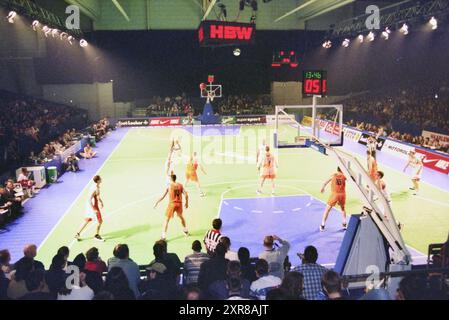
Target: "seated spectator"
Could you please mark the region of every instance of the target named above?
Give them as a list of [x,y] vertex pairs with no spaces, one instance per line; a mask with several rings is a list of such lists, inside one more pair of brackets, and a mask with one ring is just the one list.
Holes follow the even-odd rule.
[[12,207],[13,203],[7,199],[6,189],[2,186],[0,184],[0,225],[6,222],[8,217],[12,214]]
[[129,282],[130,287],[134,293],[136,298],[138,298],[140,294],[139,291],[138,286],[140,282],[140,273],[139,266],[133,261],[129,257],[129,247],[125,244],[118,244],[114,249],[113,253],[114,257],[113,257],[108,260],[108,271],[115,267],[121,268],[125,274]]
[[238,255],[237,252],[231,250],[231,242],[229,237],[221,237],[220,242],[223,243],[227,251],[225,257],[227,259],[230,261],[239,261]]
[[279,288],[276,288],[269,291],[266,296],[266,300],[281,300],[283,301],[288,299],[288,298],[285,291]]
[[27,277],[25,282],[26,286],[28,292],[19,299],[21,300],[55,300],[54,295],[50,293],[46,290],[45,275],[45,270],[37,269],[30,272]]
[[242,285],[241,278],[239,277],[232,277],[227,280],[228,298],[225,300],[250,300],[246,297],[242,295],[242,290],[243,286]]
[[70,251],[68,247],[64,246],[58,249],[57,254],[63,257],[65,263],[64,264],[64,271],[66,271],[69,265],[72,265],[73,263],[69,261],[68,260],[70,253]]
[[[283,240],[276,236],[266,236],[263,243],[265,250],[259,254],[259,259],[263,259],[267,261],[269,265],[270,274],[278,277],[282,279],[284,275],[284,263],[288,253],[290,246],[289,242]],[[277,248],[274,247],[275,241],[279,242],[281,246],[277,245]]]
[[207,232],[204,238],[204,243],[206,247],[207,253],[210,254],[214,252],[217,245],[219,243],[222,236],[220,232],[220,230],[222,226],[222,220],[220,219],[214,219],[212,223],[212,229]]
[[428,300],[428,293],[426,279],[421,275],[407,275],[401,280],[399,284],[399,288],[397,289],[396,300]]
[[269,266],[267,261],[263,259],[259,259],[256,263],[255,269],[256,275],[258,279],[251,284],[250,289],[250,297],[260,300],[265,300],[267,296],[268,292],[280,286],[282,282],[280,278],[269,274]]
[[79,165],[79,161],[80,159],[73,153],[65,160],[66,170],[69,171],[73,172],[77,172],[80,170]]
[[209,260],[211,258],[205,253],[201,253],[202,247],[200,241],[197,240],[193,242],[192,247],[193,253],[185,257],[184,264],[184,268],[185,284],[196,284],[198,281],[198,276],[200,269],[201,264],[205,261]]
[[250,294],[250,282],[244,278],[240,279],[241,277],[241,273],[240,262],[236,261],[230,261],[227,266],[227,270],[226,274],[227,278],[224,280],[219,280],[215,281],[209,286],[208,291],[208,295],[211,299],[218,300],[224,300],[229,297],[228,286],[227,288],[229,279],[234,278],[239,278],[240,282],[241,292],[239,292],[239,295],[245,298],[249,298]]
[[173,253],[167,253],[167,242],[164,240],[158,240],[153,247],[153,251],[155,258],[150,264],[151,265],[157,262],[161,263],[166,266],[167,270],[164,274],[171,282],[174,285],[179,283],[179,277],[181,274],[181,268],[182,264],[177,255]]
[[11,272],[13,271],[14,267],[14,266],[10,264],[11,259],[10,252],[7,250],[1,250],[0,253],[0,271],[2,271],[5,277],[9,279],[10,279],[12,275]]
[[238,254],[239,259],[241,266],[242,277],[246,279],[251,283],[258,279],[257,278],[255,271],[255,267],[251,264],[250,257],[250,252],[247,248],[243,247],[239,249]]
[[225,280],[226,278],[227,265],[229,261],[225,257],[226,249],[223,244],[220,243],[216,245],[215,251],[210,260],[206,261],[202,263],[198,277],[198,284],[203,293],[208,292],[209,287],[214,281],[221,280]]
[[93,151],[93,149],[90,144],[88,144],[84,147],[84,151],[79,154],[86,159],[90,159],[94,158],[97,154],[97,152]]
[[111,292],[103,290],[96,294],[92,300],[114,300],[114,296]]
[[82,253],[81,253],[77,255],[73,261],[73,265],[77,266],[78,267],[80,271],[84,271],[87,260],[84,254]]
[[104,287],[103,278],[99,273],[91,271],[84,271],[83,273],[87,274],[86,275],[86,283],[89,287],[89,288],[93,290],[94,294],[98,294],[99,292],[103,291]]
[[15,263],[15,271],[12,277],[8,287],[7,294],[8,298],[15,300],[20,298],[27,294],[28,292],[25,281],[29,274],[34,270],[35,270],[32,259],[26,257],[22,257],[19,261]]
[[129,286],[128,280],[125,274],[122,269],[118,267],[113,267],[108,273],[106,277],[105,285],[104,289],[112,294],[115,300],[135,300],[135,295]]
[[147,280],[143,282],[141,286],[142,298],[144,300],[163,300],[174,299],[176,295],[176,288],[173,284],[168,278],[164,276],[167,270],[166,266],[161,263],[157,262],[147,267]]
[[7,294],[7,290],[9,285],[10,279],[7,278],[2,270],[0,268],[0,300],[6,300],[8,299]]
[[58,293],[62,287],[66,287],[66,280],[68,276],[64,270],[66,263],[64,256],[57,254],[53,257],[51,265],[49,269],[45,275],[45,280],[51,293],[55,296],[55,300]]
[[327,270],[326,268],[316,263],[318,257],[318,253],[316,248],[312,246],[309,246],[305,248],[304,254],[298,254],[302,261],[302,265],[295,268],[294,271],[300,272],[304,277],[304,298],[307,300],[315,300],[316,296],[322,289],[321,284],[321,280],[324,274]]
[[86,252],[86,257],[87,261],[84,268],[85,270],[89,271],[98,272],[96,273],[102,274],[108,270],[108,269],[105,262],[101,260],[98,249],[94,247],[93,247]]
[[6,202],[10,202],[11,204],[10,208],[13,216],[17,216],[21,214],[22,208],[22,198],[17,196],[16,197],[16,192],[14,189],[14,183],[12,180],[8,180],[5,186],[4,194],[3,195]]
[[79,276],[79,284],[73,285],[70,289],[63,286],[63,290],[58,291],[57,300],[70,301],[70,300],[79,301],[88,300],[92,300],[94,296],[94,292],[87,283],[86,278],[86,273],[81,272]]
[[303,296],[304,282],[304,278],[302,274],[294,271],[286,273],[279,289],[284,290],[285,294],[286,300],[304,300]]
[[442,260],[442,264],[441,262],[442,267],[446,267],[449,266],[449,233],[448,236],[447,240],[443,245],[440,255]]
[[23,189],[27,191],[30,197],[34,197],[33,196],[35,192],[35,188],[34,187],[35,183],[34,181],[30,179],[30,174],[27,169],[28,168],[22,168],[20,173],[17,179],[17,182],[21,185]]
[[198,300],[202,300],[202,293],[200,289],[195,285],[191,284],[186,284],[188,285],[184,286],[184,300],[189,300],[193,301]]
[[388,291],[382,288],[376,288],[368,291],[361,299],[362,300],[392,300],[390,295]]
[[342,282],[341,278],[338,273],[332,270],[328,270],[323,276],[322,281],[322,287],[323,291],[318,294],[317,300],[343,300],[344,298],[341,293],[342,287]]
[[43,263],[39,261],[35,260],[35,258],[37,254],[37,246],[33,244],[30,244],[25,246],[23,251],[24,255],[24,257],[26,257],[32,260],[33,265],[35,269],[38,269],[45,270],[45,267]]

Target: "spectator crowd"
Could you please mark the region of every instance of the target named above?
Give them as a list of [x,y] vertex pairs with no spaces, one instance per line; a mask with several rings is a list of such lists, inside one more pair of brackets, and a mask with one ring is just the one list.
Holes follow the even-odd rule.
[[[186,256],[182,262],[176,253],[170,252],[166,241],[160,240],[153,245],[154,259],[142,269],[133,261],[130,249],[126,244],[118,244],[114,249],[109,259],[102,259],[99,250],[95,247],[90,248],[85,254],[81,253],[71,260],[69,248],[61,247],[56,253],[47,270],[42,262],[36,261],[37,249],[36,245],[27,245],[23,251],[24,256],[12,265],[9,250],[0,250],[0,299],[21,300],[187,300],[346,300],[355,299],[378,300],[394,300],[449,299],[447,287],[437,280],[444,276],[435,272],[428,275],[409,274],[402,279],[396,294],[392,296],[385,288],[368,288],[365,293],[357,297],[351,296],[344,280],[339,274],[318,264],[318,250],[312,246],[306,247],[304,253],[298,254],[302,261],[301,265],[292,268],[287,262],[291,246],[288,241],[272,235],[266,236],[261,245],[261,251],[255,261],[251,262],[249,249],[242,247],[236,252],[232,251],[231,240],[220,232],[222,220],[215,219],[211,230],[205,235],[203,243],[197,240],[192,243],[192,253]],[[441,251],[439,262],[449,263],[449,237]],[[68,277],[74,271],[79,271],[80,275],[78,280],[67,281]]]
[[185,116],[194,115],[194,109],[189,99],[184,93],[173,97],[168,96],[164,98],[157,96],[153,97],[150,104],[146,110],[148,116],[162,116],[166,117],[177,116]]

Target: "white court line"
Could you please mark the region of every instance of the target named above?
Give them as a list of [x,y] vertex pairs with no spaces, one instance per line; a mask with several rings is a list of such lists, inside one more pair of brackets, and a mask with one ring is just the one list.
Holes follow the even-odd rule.
[[415,197],[429,202],[443,206],[449,207],[449,203],[439,202],[441,201],[430,199],[425,197],[419,196],[415,196]]
[[[73,207],[76,204],[83,193],[89,186],[90,186],[91,182],[89,179],[89,181],[84,188],[83,188],[75,199],[69,207],[59,219],[58,221],[44,239],[40,244],[38,248],[44,245],[45,243],[62,221],[63,219],[66,215]],[[123,142],[127,137],[129,133],[132,130],[128,130],[121,140],[99,168],[94,175],[94,176],[98,174],[101,171],[108,161],[118,149]]]

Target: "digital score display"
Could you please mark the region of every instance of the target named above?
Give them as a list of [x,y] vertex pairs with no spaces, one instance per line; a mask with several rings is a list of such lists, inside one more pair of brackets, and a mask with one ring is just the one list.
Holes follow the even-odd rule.
[[315,70],[311,71],[303,71],[303,96],[309,96],[318,95],[323,97],[326,96],[327,90],[327,72],[320,70]]

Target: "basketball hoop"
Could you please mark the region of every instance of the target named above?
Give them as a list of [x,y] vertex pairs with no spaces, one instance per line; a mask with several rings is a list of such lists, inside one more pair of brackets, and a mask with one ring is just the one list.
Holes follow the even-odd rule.
[[199,84],[201,94],[201,98],[203,98],[207,99],[207,103],[213,102],[215,98],[221,98],[222,96],[222,85],[220,85],[214,84],[215,78],[215,76],[209,74],[208,79],[209,84],[203,83]]

